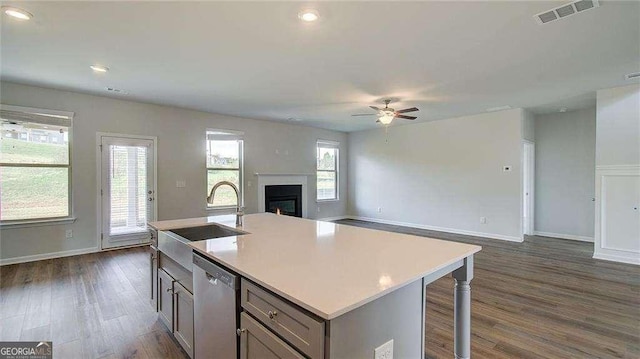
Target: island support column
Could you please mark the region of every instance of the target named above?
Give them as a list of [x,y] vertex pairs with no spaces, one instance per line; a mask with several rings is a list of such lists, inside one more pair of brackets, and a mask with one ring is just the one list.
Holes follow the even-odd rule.
[[452,275],[455,281],[454,298],[454,353],[456,359],[469,359],[471,356],[471,288],[469,283],[473,278],[473,255],[464,259],[464,265],[452,272]]

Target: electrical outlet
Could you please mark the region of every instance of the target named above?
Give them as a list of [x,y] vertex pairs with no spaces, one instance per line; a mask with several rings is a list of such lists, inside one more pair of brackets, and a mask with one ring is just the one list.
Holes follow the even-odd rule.
[[65,236],[67,239],[72,238],[73,238],[73,231],[70,229],[68,229],[67,231],[66,229]]
[[374,350],[374,359],[393,359],[393,339],[389,341],[378,347]]
[[480,223],[482,224],[486,224],[487,222],[487,221],[486,217],[480,217]]
[[382,207],[378,207],[377,210],[378,213],[381,213],[382,211]]
[[186,181],[182,180],[177,180],[176,183],[176,187],[179,188],[185,188],[186,186]]
[[317,212],[320,213],[321,211],[320,207],[318,205],[317,210]]

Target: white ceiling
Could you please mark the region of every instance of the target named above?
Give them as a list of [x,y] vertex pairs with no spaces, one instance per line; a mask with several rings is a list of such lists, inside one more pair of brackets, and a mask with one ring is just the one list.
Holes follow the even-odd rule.
[[[562,4],[558,2],[535,1],[503,2],[319,2],[313,5],[321,15],[319,23],[300,23],[296,14],[310,3],[282,2],[3,2],[24,8],[35,15],[31,21],[19,22],[2,15],[1,79],[252,118],[285,121],[291,117],[311,126],[350,131],[375,127],[375,117],[353,117],[349,114],[368,112],[368,105],[380,104],[385,97],[400,100],[393,107],[420,107],[418,122],[482,112],[489,108],[507,105],[514,107],[562,106],[562,100],[593,95],[594,90],[628,84],[623,75],[640,70],[640,1],[621,2],[601,0],[601,7],[540,26],[531,16]],[[95,62],[111,68],[107,74],[96,75],[87,67]],[[125,96],[108,93],[106,86],[128,91]]]

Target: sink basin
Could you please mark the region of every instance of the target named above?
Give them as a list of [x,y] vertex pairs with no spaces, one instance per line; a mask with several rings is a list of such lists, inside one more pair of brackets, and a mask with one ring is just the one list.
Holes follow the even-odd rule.
[[189,241],[196,241],[217,238],[241,235],[246,234],[245,232],[239,231],[213,224],[211,225],[174,229],[169,231]]

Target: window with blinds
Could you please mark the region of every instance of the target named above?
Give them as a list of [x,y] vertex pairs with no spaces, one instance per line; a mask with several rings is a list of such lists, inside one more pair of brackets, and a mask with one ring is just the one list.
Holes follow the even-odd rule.
[[[206,195],[209,196],[210,192],[214,185],[222,181],[228,181],[234,184],[238,188],[240,201],[242,205],[243,153],[243,133],[241,132],[226,130],[208,130],[206,133],[206,160],[207,182],[207,191]],[[230,186],[221,186],[217,190],[212,203],[208,203],[208,208],[221,208],[234,207],[238,206],[236,193]]]
[[20,107],[16,106],[0,105],[1,130],[0,137],[0,175],[1,197],[0,220],[4,223],[71,217],[71,174],[70,143],[73,113]]
[[339,156],[339,143],[332,141],[317,141],[317,200],[338,200],[338,172],[339,164],[338,160]]

